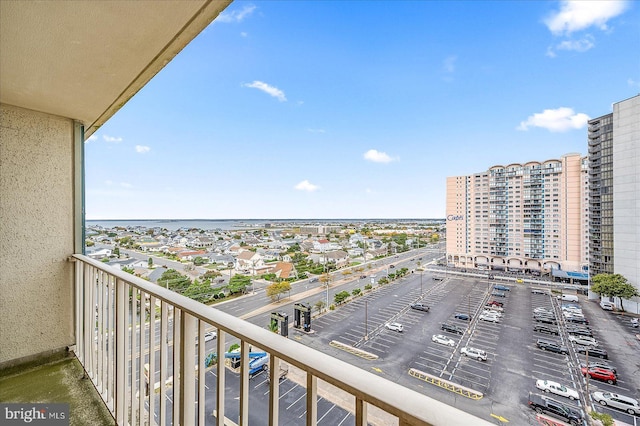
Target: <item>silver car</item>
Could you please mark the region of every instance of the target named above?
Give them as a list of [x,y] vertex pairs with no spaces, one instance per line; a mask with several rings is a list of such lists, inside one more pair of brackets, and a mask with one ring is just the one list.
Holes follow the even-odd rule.
[[608,406],[620,409],[632,415],[640,414],[640,406],[638,401],[632,398],[624,396],[619,394],[607,392],[593,392],[592,395],[594,400],[604,406]]

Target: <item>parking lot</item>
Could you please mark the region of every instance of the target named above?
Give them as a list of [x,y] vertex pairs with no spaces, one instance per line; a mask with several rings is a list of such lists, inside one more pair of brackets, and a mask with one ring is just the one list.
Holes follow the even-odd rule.
[[[535,412],[527,407],[529,393],[542,393],[536,386],[536,379],[553,380],[578,391],[580,398],[574,401],[558,395],[551,395],[555,399],[584,413],[585,396],[595,391],[619,393],[637,399],[640,379],[637,374],[640,343],[636,339],[628,318],[621,319],[581,296],[579,305],[599,346],[607,349],[609,361],[617,370],[617,383],[611,384],[593,379],[584,380],[579,364],[586,362],[586,354],[579,354],[566,331],[566,321],[556,294],[542,287],[540,291],[532,291],[531,284],[507,284],[458,276],[450,276],[443,280],[436,280],[426,272],[422,277],[414,274],[382,287],[314,320],[312,334],[296,333],[296,339],[366,370],[375,372],[408,387],[491,421],[501,419],[517,424],[536,424]],[[476,400],[462,397],[455,392],[415,378],[407,374],[411,368],[478,392],[482,397]],[[638,417],[595,403],[597,410],[606,412],[621,421],[632,425],[640,423]],[[333,340],[374,355],[373,359],[366,359],[329,345]],[[537,347],[538,338],[567,347],[568,354],[556,353]],[[533,313],[535,308],[542,308],[557,319],[556,324],[546,324],[535,319]],[[503,304],[502,316],[483,314],[486,304],[492,301]],[[486,352],[486,361],[464,356],[461,351],[466,346]],[[558,335],[535,332],[533,326],[542,324],[556,327]],[[412,309],[409,305],[421,301],[430,307],[429,313]],[[388,330],[384,325],[391,322],[402,323],[403,332]],[[442,324],[457,326],[462,333],[443,329]],[[494,285],[503,285],[508,288],[494,295]]]

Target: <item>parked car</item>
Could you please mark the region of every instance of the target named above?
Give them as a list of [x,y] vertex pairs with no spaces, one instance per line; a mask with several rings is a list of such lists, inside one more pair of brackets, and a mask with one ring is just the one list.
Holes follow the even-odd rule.
[[395,265],[389,265],[390,270],[391,269],[394,269],[395,267]]
[[482,314],[490,315],[500,317],[498,318],[502,318],[503,316],[503,314],[501,312],[492,310],[490,309],[484,309],[482,312]]
[[418,310],[426,312],[428,312],[430,308],[426,304],[422,303],[416,303],[411,305],[410,304],[411,309]]
[[464,321],[468,321],[471,319],[470,315],[462,313],[456,313],[454,316],[455,319],[464,320]]
[[579,394],[575,389],[569,388],[554,381],[544,380],[536,380],[536,387],[541,390],[547,393],[551,393],[568,398],[571,400],[575,400],[579,399]]
[[639,322],[638,318],[632,318],[630,321],[631,326],[635,328],[638,328],[639,326]]
[[489,322],[498,323],[500,322],[499,316],[488,314],[482,313],[479,317],[480,320]]
[[502,307],[505,305],[503,304],[505,303],[493,300],[489,302],[488,301],[487,305],[491,305],[495,306]]
[[547,324],[555,325],[557,322],[555,318],[554,317],[546,316],[534,316],[534,320],[537,322]]
[[587,336],[570,334],[568,337],[569,341],[570,341],[577,344],[587,346],[591,346],[595,347],[598,346],[598,342],[592,337]]
[[599,347],[592,347],[588,346],[576,345],[575,349],[577,353],[586,354],[588,350],[588,352],[590,357],[592,356],[604,359],[608,359],[608,355],[607,351]]
[[580,364],[580,367],[596,368],[600,368],[605,369],[611,371],[615,374],[617,375],[617,371],[615,367],[608,363],[603,361],[589,361],[588,365],[584,362]]
[[592,337],[593,335],[591,330],[587,328],[579,327],[567,327],[566,330],[569,335],[574,335],[587,336]]
[[542,333],[557,335],[559,335],[559,331],[557,327],[541,324],[535,324],[532,330]]
[[452,339],[443,335],[439,334],[435,335],[433,335],[431,340],[434,342],[445,345],[453,347],[455,346],[455,341]]
[[494,285],[493,289],[495,290],[504,291],[510,291],[510,287],[509,287],[502,285]]
[[604,406],[610,406],[625,411],[631,415],[635,415],[640,414],[640,406],[638,400],[629,397],[614,393],[604,392],[593,392],[592,395],[594,400]]
[[590,378],[596,380],[603,381],[609,384],[616,384],[617,380],[616,375],[611,371],[600,368],[594,367],[596,368],[591,368],[581,367],[581,371],[583,376],[589,375]]
[[615,306],[612,302],[606,301],[604,301],[604,300],[600,302],[600,305],[603,310],[613,311]]
[[538,339],[536,343],[537,347],[544,351],[548,351],[567,355],[569,352],[567,348],[555,342],[548,341],[540,339]]
[[542,295],[550,294],[549,290],[548,289],[532,288],[531,293],[534,294],[544,294]]
[[444,323],[441,325],[441,329],[452,333],[460,334],[464,334],[464,330],[461,327],[451,324]]
[[207,332],[204,334],[204,338],[205,342],[208,342],[213,340],[217,338],[217,332],[213,331],[209,331],[211,332]]
[[539,313],[554,314],[552,308],[542,307],[536,307],[538,308],[534,308],[533,312],[534,314]]
[[566,318],[565,317],[565,321],[570,323],[585,324],[589,324],[589,322],[586,318],[580,317],[571,316]]
[[579,412],[566,405],[546,396],[534,394],[529,395],[528,405],[538,413],[544,413],[548,415],[562,420],[569,423],[574,426],[583,424],[583,419]]
[[403,332],[403,325],[399,323],[395,322],[391,322],[393,323],[386,323],[385,326],[387,329],[398,332]]
[[465,356],[477,359],[479,361],[486,361],[487,359],[487,353],[483,350],[467,346],[468,347],[463,347],[460,352]]
[[368,277],[366,275],[362,275],[361,274],[360,279],[365,279]]
[[310,283],[314,283],[319,281],[319,279],[314,277],[315,278],[311,278],[309,281]]
[[502,313],[504,310],[502,307],[494,305],[485,305],[484,308],[485,310],[489,310]]
[[506,293],[498,291],[494,291],[491,293],[493,296],[500,297],[506,297]]

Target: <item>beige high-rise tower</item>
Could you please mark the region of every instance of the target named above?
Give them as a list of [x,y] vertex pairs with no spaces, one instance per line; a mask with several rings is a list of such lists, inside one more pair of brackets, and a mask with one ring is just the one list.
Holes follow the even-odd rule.
[[496,165],[481,173],[447,178],[447,264],[470,268],[545,273],[553,269],[568,271],[583,272],[588,262],[588,164],[586,159],[579,154],[567,154],[558,159],[553,159],[540,162],[532,161],[520,164]]

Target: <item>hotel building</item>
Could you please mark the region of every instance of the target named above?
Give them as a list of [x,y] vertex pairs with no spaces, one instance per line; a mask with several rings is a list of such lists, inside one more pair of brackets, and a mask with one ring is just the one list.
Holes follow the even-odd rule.
[[447,216],[447,263],[452,266],[497,270],[519,271],[545,274],[553,269],[567,271],[581,271],[586,270],[588,249],[588,163],[586,158],[576,153],[541,162],[533,161],[521,164],[496,165],[483,172],[465,176],[448,177],[446,206]]

